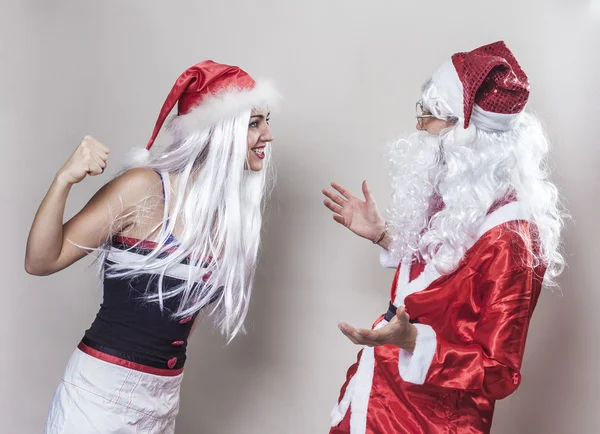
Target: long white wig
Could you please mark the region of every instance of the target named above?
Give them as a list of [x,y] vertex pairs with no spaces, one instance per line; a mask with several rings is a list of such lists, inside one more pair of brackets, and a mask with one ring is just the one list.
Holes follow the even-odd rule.
[[[157,276],[158,292],[147,291],[147,301],[158,302],[163,307],[164,300],[175,297],[180,299],[178,310],[173,314],[177,317],[188,317],[208,305],[217,325],[230,341],[242,328],[247,311],[254,278],[260,239],[263,204],[270,185],[271,151],[267,146],[263,170],[259,172],[249,170],[247,158],[248,147],[247,142],[248,128],[251,112],[247,110],[233,118],[227,118],[196,132],[178,136],[162,151],[152,155],[142,166],[162,173],[165,195],[162,228],[153,228],[151,232],[161,231],[156,246],[150,254],[134,262],[108,265],[105,277],[130,278],[150,273]],[[163,283],[165,271],[185,260],[189,260],[187,280],[178,287],[166,289]],[[179,234],[175,243],[168,243],[168,236],[173,232],[177,219],[183,222],[183,231]],[[177,187],[171,186],[168,174],[176,174],[178,178]]]
[[394,190],[389,211],[392,239],[391,253],[399,260],[411,261],[417,258],[433,265],[442,274],[453,272],[463,258],[468,245],[475,240],[479,227],[493,205],[512,198],[519,200],[530,214],[536,245],[535,249],[528,234],[520,233],[526,246],[530,246],[535,266],[541,265],[547,267],[544,284],[553,286],[555,277],[563,270],[565,262],[560,250],[560,238],[564,215],[560,205],[557,189],[549,180],[547,161],[549,143],[542,124],[534,114],[527,112],[521,114],[510,131],[492,132],[481,129],[471,123],[468,129],[463,128],[460,115],[454,114],[437,93],[429,80],[422,88],[423,106],[437,118],[447,120],[452,124],[437,137],[424,132],[417,132],[394,143],[390,149],[390,168]]

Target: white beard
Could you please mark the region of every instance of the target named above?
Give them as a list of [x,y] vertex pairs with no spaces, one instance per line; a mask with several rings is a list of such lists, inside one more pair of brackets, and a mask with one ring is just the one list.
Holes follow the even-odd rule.
[[[463,258],[467,248],[476,238],[480,226],[486,217],[491,207],[504,201],[517,199],[530,215],[539,239],[540,253],[532,252],[534,263],[548,264],[545,282],[550,286],[565,264],[560,249],[563,209],[559,206],[557,189],[548,179],[549,174],[546,164],[549,143],[541,123],[534,115],[524,113],[519,125],[507,132],[495,133],[477,130],[465,135],[460,124],[438,136],[433,136],[423,132],[417,132],[393,144],[390,149],[391,177],[394,190],[388,211],[392,237],[390,252],[395,259],[405,261],[422,260],[443,274],[451,273]],[[528,233],[520,234],[526,244],[531,242]]]
[[392,229],[392,243],[389,251],[397,260],[411,260],[414,254],[419,248],[419,241],[428,224],[431,214],[439,205],[437,197],[437,187],[445,172],[442,149],[440,145],[440,137],[431,135],[426,132],[417,132],[399,140],[391,145],[389,155],[391,165],[390,170],[393,188],[392,199],[388,212],[389,216],[389,223]]

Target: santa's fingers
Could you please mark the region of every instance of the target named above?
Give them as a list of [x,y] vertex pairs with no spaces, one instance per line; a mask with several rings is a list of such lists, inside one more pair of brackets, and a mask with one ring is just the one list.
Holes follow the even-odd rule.
[[362,345],[370,347],[381,346],[379,345],[385,344],[384,343],[369,339],[359,335],[360,334],[355,334],[354,336],[356,340],[355,344],[360,345]]
[[374,202],[372,195],[366,180],[364,180],[362,184],[362,189],[364,197],[367,202]]
[[341,206],[343,206],[346,201],[347,203],[347,200],[346,200],[340,196],[326,189],[322,189],[322,193],[333,202]]
[[376,342],[384,340],[385,337],[380,330],[374,330],[358,329],[360,330],[356,330],[357,335],[364,339],[365,339]]
[[348,200],[352,198],[354,198],[354,196],[350,191],[338,184],[332,181],[331,185],[343,198]]
[[343,334],[351,340],[354,344],[359,344],[354,336],[355,330],[353,327],[348,324],[344,323],[340,323],[339,325],[338,323],[338,327]]
[[356,329],[349,325],[341,322],[338,326],[344,335],[350,339],[353,343],[358,345],[373,346],[380,345],[378,342],[367,339],[359,334]]
[[338,223],[344,226],[347,226],[344,217],[340,215],[333,215],[333,219]]
[[406,311],[404,306],[399,306],[397,309],[396,314],[394,318],[395,318],[402,323],[404,323],[409,322],[410,318],[410,317]]
[[394,342],[393,337],[393,329],[389,325],[377,330],[371,330],[361,329],[356,331],[356,333],[362,340],[362,341],[371,346],[382,345],[389,344]]
[[324,200],[324,205],[333,212],[339,214],[341,214],[343,210],[343,209],[341,206],[331,202],[328,200]]

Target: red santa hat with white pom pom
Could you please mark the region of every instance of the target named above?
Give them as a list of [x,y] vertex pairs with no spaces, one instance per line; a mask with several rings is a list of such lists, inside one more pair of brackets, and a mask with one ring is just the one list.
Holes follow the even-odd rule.
[[[235,117],[244,111],[256,108],[273,108],[280,99],[280,95],[271,83],[265,80],[255,80],[246,72],[239,67],[216,63],[210,60],[206,60],[187,69],[179,76],[162,106],[151,137],[146,146],[146,150],[150,150],[156,139],[165,121],[172,110],[177,104],[177,115],[169,123],[169,129],[179,136],[184,136],[194,132],[209,128],[224,119]],[[134,156],[137,162],[147,158],[148,152],[144,150],[143,155]]]

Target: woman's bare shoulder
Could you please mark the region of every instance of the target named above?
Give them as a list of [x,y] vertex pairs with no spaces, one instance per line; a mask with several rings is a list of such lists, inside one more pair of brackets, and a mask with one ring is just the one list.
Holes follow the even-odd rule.
[[134,168],[125,171],[108,183],[106,187],[110,191],[111,195],[118,195],[125,204],[132,204],[146,197],[157,196],[162,196],[162,186],[161,179],[158,173],[151,169],[145,168]]

